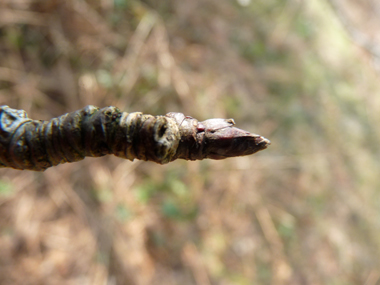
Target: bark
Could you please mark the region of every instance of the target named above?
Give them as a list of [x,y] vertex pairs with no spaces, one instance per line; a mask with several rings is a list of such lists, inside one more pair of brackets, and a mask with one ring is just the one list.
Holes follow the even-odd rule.
[[60,116],[49,121],[33,120],[28,117],[25,111],[12,109],[7,106],[0,106],[0,167],[41,171],[61,163],[78,161],[83,159],[87,156],[98,157],[109,154],[132,160],[137,159],[164,164],[179,158],[189,160],[199,160],[207,158],[216,159],[222,159],[230,157],[248,155],[264,149],[271,143],[261,136],[233,127],[234,123],[233,119],[212,119],[201,122],[191,117],[178,113],[169,113],[164,116],[155,116],[143,114],[139,112],[130,113],[122,112],[116,107],[106,107],[101,109],[90,105],[80,110]]

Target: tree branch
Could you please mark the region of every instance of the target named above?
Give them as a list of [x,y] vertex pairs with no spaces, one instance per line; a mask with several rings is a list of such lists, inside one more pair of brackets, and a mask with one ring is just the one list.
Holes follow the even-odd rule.
[[169,113],[164,116],[156,116],[146,115],[138,112],[132,113],[121,112],[118,108],[112,106],[100,109],[90,105],[80,110],[60,116],[49,121],[35,120],[29,119],[25,111],[12,109],[7,106],[0,106],[0,167],[41,171],[61,163],[78,161],[83,159],[87,156],[98,157],[109,154],[132,160],[137,159],[164,164],[179,158],[187,160],[220,159],[237,156],[249,155],[264,149],[269,145],[270,141],[261,136],[234,127],[234,119],[212,119],[201,122],[189,116],[185,116],[181,113]]

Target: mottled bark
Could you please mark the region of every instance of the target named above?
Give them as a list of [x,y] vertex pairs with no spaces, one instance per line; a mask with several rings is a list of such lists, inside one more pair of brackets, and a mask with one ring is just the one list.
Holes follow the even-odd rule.
[[185,116],[180,113],[169,113],[164,116],[154,116],[143,114],[138,112],[132,113],[121,112],[118,108],[112,106],[100,109],[93,106],[88,106],[80,110],[60,116],[49,121],[35,120],[29,119],[25,111],[12,109],[7,106],[0,106],[0,167],[40,171],[61,163],[78,161],[83,159],[87,156],[98,157],[109,154],[132,160],[137,159],[165,164],[178,158],[189,160],[199,160],[207,158],[216,159],[222,159],[230,157],[248,155],[264,149],[270,144],[269,140],[259,136],[234,127],[234,119],[212,119],[201,122],[191,117]]

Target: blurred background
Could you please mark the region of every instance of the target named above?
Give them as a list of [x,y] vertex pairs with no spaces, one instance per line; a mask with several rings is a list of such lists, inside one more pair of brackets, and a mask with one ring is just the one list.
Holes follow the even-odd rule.
[[0,170],[0,284],[324,284],[380,284],[380,131],[378,127],[380,119],[380,4],[374,0],[255,0],[193,0],[189,1],[159,0],[0,0],[0,104],[24,110],[34,119],[49,119],[91,104],[101,107],[113,105],[127,112],[138,111],[158,115],[173,111],[181,112],[201,120],[217,117],[235,119],[237,126],[269,138],[273,143],[268,149],[252,156],[225,160],[196,162],[176,161],[164,166],[147,162],[131,162],[113,157],[89,158],[77,163],[60,165],[42,173],[4,169]]

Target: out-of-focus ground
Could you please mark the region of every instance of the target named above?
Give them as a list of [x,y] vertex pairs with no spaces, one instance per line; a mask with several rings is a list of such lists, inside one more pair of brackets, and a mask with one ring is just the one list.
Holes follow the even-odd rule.
[[158,1],[118,0],[0,0],[0,103],[24,110],[34,119],[48,119],[91,104],[99,106],[115,105],[126,111],[140,111],[156,115],[174,111],[182,112],[202,120],[213,117],[234,118],[238,127],[263,135],[272,141],[270,148],[254,156],[218,161],[187,162],[178,161],[162,166],[152,163],[126,161],[113,157],[89,158],[77,163],[60,165],[42,173],[4,169],[0,170],[0,284],[362,284],[371,285],[380,284],[380,108],[379,54],[380,6],[375,1],[225,0]]

